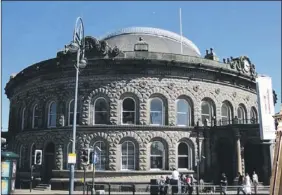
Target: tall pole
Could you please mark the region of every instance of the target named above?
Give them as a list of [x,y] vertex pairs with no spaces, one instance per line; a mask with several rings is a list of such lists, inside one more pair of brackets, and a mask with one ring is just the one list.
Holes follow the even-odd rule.
[[183,42],[182,38],[183,40],[182,35],[182,16],[181,7],[179,10],[179,14],[180,28],[180,34],[181,38],[180,36],[181,48],[181,54],[183,54]]
[[[73,37],[73,40],[69,48],[77,52],[77,56],[75,68],[76,70],[76,76],[75,89],[74,106],[73,125],[73,129],[72,134],[73,132],[72,139],[72,143],[73,141],[72,148],[72,153],[76,153],[76,135],[77,115],[77,109],[78,89],[78,83],[79,71],[81,59],[81,53],[83,59],[81,60],[84,60],[84,33],[84,28],[82,19],[79,16],[76,21]],[[74,170],[75,164],[71,162],[70,167],[70,178],[69,191],[69,195],[72,195],[74,192]]]
[[[76,133],[76,129],[77,113],[77,105],[78,87],[78,83],[79,71],[79,67],[80,51],[81,51],[79,47],[77,54],[76,72],[75,92],[74,106],[74,110],[73,127],[73,136],[72,153],[75,153]],[[72,195],[74,191],[74,164],[71,164],[70,169],[70,189],[69,194]]]

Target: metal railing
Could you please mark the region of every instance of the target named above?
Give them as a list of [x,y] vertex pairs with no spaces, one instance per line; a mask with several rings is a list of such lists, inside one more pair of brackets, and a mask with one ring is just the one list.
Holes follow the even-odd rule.
[[[136,195],[140,194],[153,195],[158,195],[165,194],[170,195],[175,194],[189,194],[189,189],[187,185],[174,185],[166,184],[162,186],[158,185],[152,185],[149,183],[112,183],[98,182],[100,183],[95,183],[94,188],[95,186],[95,191],[104,192],[102,193],[110,195],[119,194],[129,194]],[[237,194],[239,189],[240,193],[238,194],[244,194],[244,186],[227,186],[223,187],[219,185],[210,185],[205,184],[201,185],[192,185],[192,194],[197,194],[197,187],[199,187],[199,194],[224,194],[223,191],[225,191],[225,194]],[[265,195],[269,194],[269,186],[263,186],[259,185],[257,188],[257,195]],[[87,187],[86,192],[87,195],[91,195],[92,184],[87,182],[86,187]],[[256,194],[255,193],[254,185],[251,188],[252,194]],[[172,187],[176,186],[178,190],[173,192]]]

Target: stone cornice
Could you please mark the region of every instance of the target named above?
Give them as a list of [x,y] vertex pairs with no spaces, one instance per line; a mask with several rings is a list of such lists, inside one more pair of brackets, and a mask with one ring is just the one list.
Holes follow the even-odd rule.
[[[207,59],[189,56],[175,54],[171,54],[148,52],[121,52],[117,57],[111,58],[107,56],[103,57],[95,57],[87,56],[89,65],[84,72],[100,74],[106,69],[118,71],[120,68],[120,73],[126,69],[134,72],[134,69],[145,69],[148,75],[148,69],[163,69],[159,72],[164,76],[173,76],[169,73],[174,72],[174,77],[178,77],[177,72],[179,72],[179,76],[182,76],[183,70],[187,71],[187,74],[194,70],[194,74],[200,72],[214,74],[217,80],[225,76],[229,77],[233,77],[236,81],[240,80],[251,84],[255,84],[254,79],[254,75],[243,73],[245,72],[232,69],[230,65]],[[26,83],[27,80],[39,79],[37,83],[40,83],[41,77],[50,76],[58,74],[67,75],[71,76],[74,71],[73,65],[75,61],[71,55],[66,55],[70,57],[59,58],[61,57],[51,59],[35,64],[24,69],[8,82],[5,88],[6,93],[10,98],[10,90],[12,90],[21,83]],[[188,77],[192,80],[195,75],[192,75]],[[131,66],[135,66],[132,70]],[[95,72],[91,71],[95,68]],[[82,75],[87,73],[82,73]]]

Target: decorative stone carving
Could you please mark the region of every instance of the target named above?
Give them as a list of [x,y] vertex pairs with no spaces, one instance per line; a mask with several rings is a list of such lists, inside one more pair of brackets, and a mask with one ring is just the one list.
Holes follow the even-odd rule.
[[195,85],[194,87],[193,85],[193,90],[196,92],[198,92],[199,88],[199,85]]
[[168,88],[172,90],[175,84],[173,83],[169,83],[168,86]]
[[235,99],[237,97],[237,93],[235,92],[233,92],[232,95]]
[[218,95],[220,93],[220,89],[218,87],[215,91],[216,94]]
[[250,97],[248,96],[246,96],[246,100],[249,101],[250,99]]
[[139,85],[141,88],[145,88],[147,84],[147,82],[145,81],[141,81],[140,80]]

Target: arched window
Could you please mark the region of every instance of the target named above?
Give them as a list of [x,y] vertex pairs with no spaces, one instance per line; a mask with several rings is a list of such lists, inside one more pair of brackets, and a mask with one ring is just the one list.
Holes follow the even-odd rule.
[[[68,126],[69,126],[73,125],[74,113],[74,100],[72,100],[69,102],[68,113]],[[79,124],[80,114],[80,105],[78,101],[77,107],[76,122],[77,126]]]
[[21,130],[24,130],[26,125],[26,117],[27,119],[26,114],[26,108],[24,107],[22,111],[21,120]]
[[258,123],[258,117],[256,109],[253,107],[252,106],[250,115],[251,119],[251,123],[254,124]]
[[122,145],[122,169],[125,170],[134,170],[135,168],[135,145],[133,143],[129,141],[125,141]]
[[56,102],[52,102],[49,104],[48,117],[48,127],[56,127],[56,115],[57,115],[56,111],[57,107]]
[[180,126],[191,126],[191,108],[188,102],[184,99],[178,99],[177,102],[177,125]]
[[159,141],[153,141],[151,145],[150,152],[150,161],[151,169],[165,169],[165,149],[163,143]]
[[201,111],[202,123],[207,125],[211,124],[212,118],[214,114],[214,110],[212,104],[208,101],[202,101],[201,106]]
[[36,148],[35,144],[32,144],[32,146],[30,152],[30,166],[33,165],[34,165],[35,153]]
[[244,124],[246,121],[246,114],[245,109],[241,106],[239,106],[237,110],[238,123],[240,124]]
[[94,148],[98,147],[101,151],[96,150],[97,154],[96,154],[97,156],[97,162],[95,166],[96,169],[99,170],[104,170],[106,169],[107,159],[107,155],[106,144],[102,141],[98,141],[94,143],[94,147],[92,148]]
[[32,114],[33,112],[32,119],[32,128],[38,128],[39,126],[39,108],[37,104],[35,105],[34,105],[33,110]]
[[103,98],[99,98],[95,100],[94,105],[94,109],[93,124],[108,124],[109,120],[108,119],[109,115],[108,114],[108,108],[107,101]]
[[135,101],[131,98],[127,98],[123,100],[122,105],[122,124],[136,124],[136,106]]
[[230,105],[226,104],[228,103],[223,103],[221,109],[221,119],[222,125],[227,125],[231,123],[232,118],[232,114]]
[[161,99],[157,98],[153,98],[152,100],[151,98],[150,105],[150,124],[155,125],[164,125],[164,110],[163,101]]
[[193,168],[193,161],[192,156],[193,156],[191,147],[189,147],[189,145],[185,143],[181,142],[178,146],[178,168],[181,169],[187,169],[192,170]]

